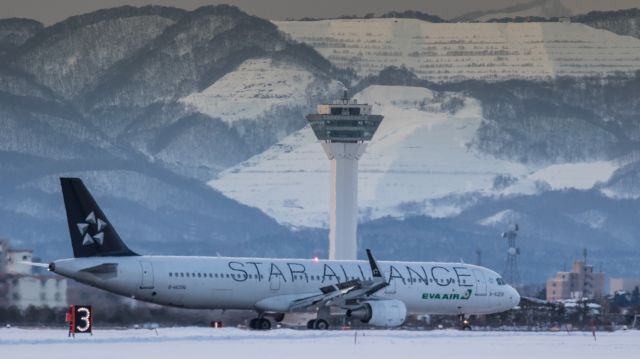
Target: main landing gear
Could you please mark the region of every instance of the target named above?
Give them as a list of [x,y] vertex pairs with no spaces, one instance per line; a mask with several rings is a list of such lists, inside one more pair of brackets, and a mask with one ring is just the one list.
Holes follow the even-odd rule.
[[309,320],[307,323],[307,329],[323,330],[327,330],[329,327],[329,322],[323,319],[312,319],[314,320]]
[[258,312],[258,317],[250,320],[249,324],[249,328],[255,330],[270,330],[272,325],[270,320],[265,317],[271,317],[275,322],[279,323],[283,321],[285,316],[285,313],[262,312]]
[[320,330],[325,330],[329,329],[329,321],[326,319],[331,318],[330,309],[324,306],[319,308],[318,307],[317,318],[318,319],[314,319],[307,322],[307,329]]
[[259,317],[257,318],[251,319],[249,323],[249,328],[253,330],[267,330],[271,329],[271,323],[269,319],[263,317]]

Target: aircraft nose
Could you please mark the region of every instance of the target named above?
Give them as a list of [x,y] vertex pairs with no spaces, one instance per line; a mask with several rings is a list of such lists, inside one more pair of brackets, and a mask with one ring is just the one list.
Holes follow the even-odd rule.
[[514,288],[510,286],[509,287],[509,299],[511,307],[512,308],[520,304],[520,296],[517,290]]

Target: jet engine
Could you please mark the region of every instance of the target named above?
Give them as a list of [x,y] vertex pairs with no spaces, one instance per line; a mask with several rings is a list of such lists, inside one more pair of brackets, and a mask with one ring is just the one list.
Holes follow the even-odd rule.
[[402,301],[393,299],[394,300],[387,300],[369,301],[365,302],[359,307],[353,309],[349,309],[346,314],[348,318],[354,318],[371,325],[383,327],[394,327],[399,326],[404,323],[407,313],[406,306]]

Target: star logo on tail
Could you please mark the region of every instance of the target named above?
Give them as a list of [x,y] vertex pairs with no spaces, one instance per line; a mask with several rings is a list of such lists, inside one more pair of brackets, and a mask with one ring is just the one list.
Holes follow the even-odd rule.
[[[104,229],[108,226],[107,222],[97,217],[93,211],[86,217],[84,222],[77,223],[78,230],[83,238],[82,246],[86,246],[98,244],[98,245],[102,246],[104,242]],[[92,235],[90,230],[92,227],[95,228],[94,234]]]

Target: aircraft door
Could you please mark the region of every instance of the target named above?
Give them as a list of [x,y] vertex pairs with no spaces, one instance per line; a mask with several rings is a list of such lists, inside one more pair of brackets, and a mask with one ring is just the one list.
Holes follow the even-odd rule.
[[273,290],[279,290],[281,285],[282,277],[279,275],[275,275],[270,281],[270,289]]
[[140,289],[154,289],[154,278],[153,267],[151,263],[147,261],[140,261],[141,273],[141,282]]
[[475,295],[480,296],[485,296],[487,293],[487,284],[485,276],[483,271],[477,269],[473,269],[473,273],[476,281],[476,291]]

